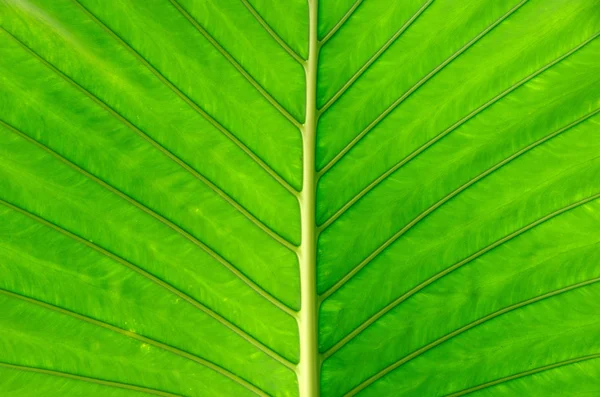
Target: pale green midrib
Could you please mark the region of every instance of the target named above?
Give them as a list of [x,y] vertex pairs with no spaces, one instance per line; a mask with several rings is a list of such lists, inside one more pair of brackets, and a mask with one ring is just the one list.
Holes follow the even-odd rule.
[[118,263],[143,277],[183,300],[221,324],[262,352],[286,367],[293,370],[295,368],[294,364],[231,322],[176,287],[105,248],[85,239],[78,235],[41,217],[0,198],[0,204],[29,218],[75,241],[88,247],[113,261]]
[[73,311],[30,297],[22,295],[18,293],[0,288],[0,294],[32,304],[73,318],[86,323],[115,332],[125,337],[133,339],[145,344],[151,345],[155,347],[199,364],[235,382],[256,394],[262,396],[267,397],[267,394],[256,386],[250,383],[231,372],[216,364],[200,357],[187,351],[164,343],[149,337],[132,332],[113,325]]
[[324,301],[338,290],[356,274],[373,260],[377,256],[409,230],[440,207],[467,189],[517,158],[538,146],[571,129],[599,113],[600,109],[597,109],[528,145],[479,174],[451,192],[422,212],[405,226],[393,235],[349,272],[320,296],[322,301]]
[[[352,15],[355,11],[362,3],[365,0],[356,0],[354,3],[342,17],[333,27],[330,31],[326,33],[324,37],[320,41],[320,46],[323,47],[335,34],[345,23]],[[242,0],[245,1],[247,0]]]
[[297,369],[297,378],[300,397],[318,397],[320,393],[320,358],[318,348],[318,314],[319,308],[316,279],[316,247],[317,241],[316,218],[316,170],[315,166],[316,140],[316,132],[318,117],[316,102],[317,74],[319,50],[319,45],[317,33],[318,13],[318,0],[308,0],[309,28],[309,53],[305,69],[306,104],[305,109],[306,113],[305,122],[302,128],[303,151],[302,155],[303,171],[303,186],[299,198],[302,232],[302,240],[298,256],[300,274],[301,296],[301,307],[298,317],[299,340],[300,346],[300,359]]
[[594,354],[585,356],[572,359],[556,363],[537,368],[502,378],[489,382],[458,392],[445,396],[446,397],[457,397],[472,393],[473,392],[490,387],[506,382],[539,373],[545,371],[589,360],[600,358],[600,354]]
[[215,128],[224,135],[254,161],[262,169],[292,195],[296,196],[299,192],[293,187],[261,158],[232,133],[227,129],[192,99],[167,78],[143,56],[134,49],[127,41],[122,38],[108,26],[77,0],[73,0],[80,8],[87,15],[112,37],[119,42],[151,72],[189,106],[211,124]]
[[12,364],[10,363],[0,362],[0,367],[20,371],[30,372],[45,375],[58,377],[100,385],[110,387],[122,389],[164,397],[184,397],[180,395],[134,385],[130,384],[104,380],[63,372],[28,366]]
[[506,307],[478,319],[443,336],[411,353],[380,371],[353,388],[346,396],[352,396],[374,383],[386,375],[426,352],[446,342],[459,335],[488,321],[513,311],[538,302],[542,300],[551,298],[558,295],[599,282],[600,276],[592,279],[564,287],[520,302]]
[[361,66],[341,88],[318,110],[323,115],[343,94],[368,68],[393,44],[402,33],[407,30],[429,6],[435,0],[428,0],[421,6],[413,16],[402,25],[382,47],[378,49],[374,55],[368,59],[366,63]]
[[179,234],[201,249],[241,280],[245,284],[270,303],[290,316],[294,317],[296,312],[290,308],[252,281],[224,258],[211,249],[187,231],[155,211],[136,200],[132,197],[111,185],[77,165],[45,145],[41,143],[2,120],[0,120],[0,125],[54,157],[75,171],[81,174],[150,216]]
[[458,58],[470,48],[489,33],[502,22],[512,15],[529,0],[523,0],[469,41],[463,46],[431,71],[391,104],[353,139],[319,171],[319,175],[324,175],[339,161],[367,134],[381,122],[397,107],[415,92],[451,63]]
[[249,2],[248,0],[240,0],[255,19],[265,30],[280,46],[283,49],[297,62],[304,67],[306,64],[306,60],[304,59],[283,40],[275,31],[264,19],[258,12]]
[[599,36],[600,31],[566,53],[548,63],[542,67],[509,87],[459,120],[449,127],[432,138],[393,166],[370,183],[357,194],[353,197],[329,218],[322,224],[318,226],[321,232],[332,224],[358,201],[393,173],[405,165],[434,144],[470,120],[526,83],[580,50]]
[[297,128],[301,127],[300,122],[293,116],[263,87],[237,62],[234,57],[218,43],[189,13],[186,9],[175,0],[168,0],[181,14],[181,15],[193,25],[199,33],[207,39],[219,53],[225,57],[228,61],[272,106],[279,111],[279,113]]
[[329,358],[366,329],[372,325],[383,316],[415,294],[459,268],[520,235],[544,223],[553,218],[585,204],[600,198],[600,193],[598,193],[561,208],[554,211],[522,227],[472,254],[466,258],[450,266],[430,277],[391,302],[358,326],[351,332],[322,354],[324,358]]

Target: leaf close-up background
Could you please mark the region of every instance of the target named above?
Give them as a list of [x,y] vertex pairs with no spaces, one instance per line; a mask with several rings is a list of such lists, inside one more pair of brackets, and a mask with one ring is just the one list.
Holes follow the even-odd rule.
[[272,396],[277,397],[600,396],[600,3],[595,0],[0,0],[0,397]]

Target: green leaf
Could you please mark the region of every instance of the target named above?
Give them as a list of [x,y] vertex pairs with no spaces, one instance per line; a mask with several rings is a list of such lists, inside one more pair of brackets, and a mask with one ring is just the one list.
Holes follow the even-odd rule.
[[0,396],[302,396],[563,396],[600,394],[600,64],[600,8],[596,0],[99,0],[0,0]]

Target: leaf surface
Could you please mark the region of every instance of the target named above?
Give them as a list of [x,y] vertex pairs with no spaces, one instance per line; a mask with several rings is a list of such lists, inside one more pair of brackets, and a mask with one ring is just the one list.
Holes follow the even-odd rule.
[[0,0],[0,394],[8,396],[354,396],[544,396],[600,394],[600,7],[596,0],[403,0],[150,0]]

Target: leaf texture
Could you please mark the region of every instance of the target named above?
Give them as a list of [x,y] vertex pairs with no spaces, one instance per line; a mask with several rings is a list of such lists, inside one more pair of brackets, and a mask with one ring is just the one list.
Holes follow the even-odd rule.
[[553,396],[600,395],[600,4],[595,0],[287,0],[0,0],[0,396],[299,396]]

